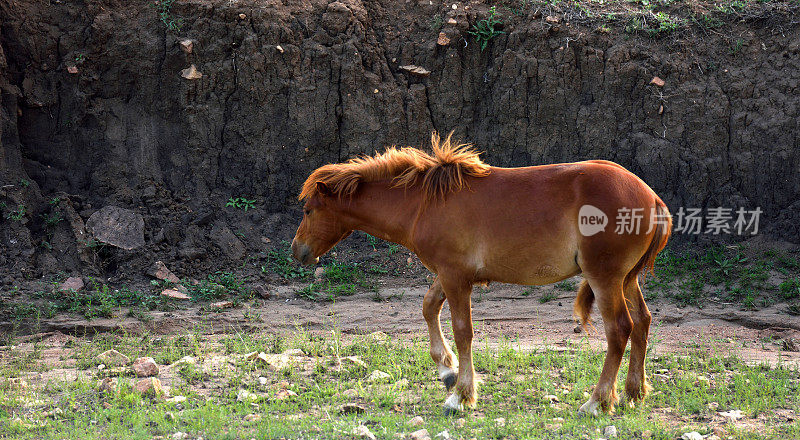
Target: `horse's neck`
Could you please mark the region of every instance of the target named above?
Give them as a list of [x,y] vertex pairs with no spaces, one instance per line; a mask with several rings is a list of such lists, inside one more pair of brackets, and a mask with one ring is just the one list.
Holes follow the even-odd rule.
[[385,240],[405,245],[407,244],[409,235],[419,207],[419,198],[414,188],[392,188],[386,183],[368,183],[363,185],[357,194],[348,205],[348,214],[355,220],[353,228]]

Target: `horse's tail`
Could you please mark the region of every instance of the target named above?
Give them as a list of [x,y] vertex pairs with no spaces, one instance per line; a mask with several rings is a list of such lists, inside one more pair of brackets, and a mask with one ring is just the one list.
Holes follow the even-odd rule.
[[[655,218],[651,219],[651,223],[655,221],[655,232],[647,249],[644,254],[629,273],[627,275],[624,281],[624,286],[627,286],[629,282],[636,279],[639,273],[646,271],[652,272],[657,254],[664,248],[671,234],[672,226],[672,220],[669,212],[666,206],[657,196],[656,201]],[[574,314],[580,321],[584,329],[591,321],[591,309],[595,299],[594,293],[587,281],[583,280],[578,290],[577,297],[574,306]]]
[[591,316],[590,318],[591,309],[595,299],[594,293],[589,284],[586,280],[583,280],[580,285],[575,303],[573,308],[575,316],[580,320],[582,326],[585,331],[587,326],[591,321]]
[[643,273],[643,283],[647,271],[653,273],[654,265],[657,255],[666,245],[671,234],[672,226],[672,219],[667,207],[660,198],[656,197],[656,208],[653,216],[650,220],[651,224],[655,223],[655,232],[648,248],[644,254],[626,277],[623,285],[627,285],[630,281],[635,280],[640,273]]

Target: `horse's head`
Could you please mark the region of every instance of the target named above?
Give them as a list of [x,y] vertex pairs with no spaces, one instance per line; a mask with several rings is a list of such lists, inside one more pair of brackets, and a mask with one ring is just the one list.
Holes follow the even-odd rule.
[[320,256],[329,251],[332,247],[352,233],[352,229],[347,227],[340,209],[340,199],[333,194],[323,182],[317,182],[315,194],[307,198],[303,210],[303,218],[291,245],[293,257],[303,265],[316,264]]

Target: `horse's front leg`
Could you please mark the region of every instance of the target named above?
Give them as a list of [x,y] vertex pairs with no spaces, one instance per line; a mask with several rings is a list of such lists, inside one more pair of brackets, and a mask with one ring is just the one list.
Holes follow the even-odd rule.
[[454,356],[443,336],[440,321],[440,315],[445,298],[441,283],[438,277],[429,289],[424,298],[423,305],[423,315],[426,321],[428,327],[430,344],[430,354],[438,369],[439,377],[443,382],[448,391],[456,384],[456,374],[454,362]]
[[473,332],[471,306],[471,298],[472,284],[461,280],[449,282],[443,278],[442,283],[447,301],[450,307],[454,337],[458,351],[459,369],[454,391],[447,399],[444,405],[444,415],[452,414],[462,409],[464,405],[474,407],[477,397],[475,376],[472,355],[472,346]]

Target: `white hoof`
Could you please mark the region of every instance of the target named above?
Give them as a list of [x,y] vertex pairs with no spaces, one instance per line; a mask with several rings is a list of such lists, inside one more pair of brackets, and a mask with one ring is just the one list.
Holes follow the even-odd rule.
[[463,406],[460,402],[460,398],[457,394],[453,393],[446,400],[443,408],[445,415],[451,415],[459,412],[463,410]]
[[593,397],[592,397],[578,409],[579,413],[586,414],[598,417],[599,413],[598,409],[600,406],[599,402],[595,401]]

